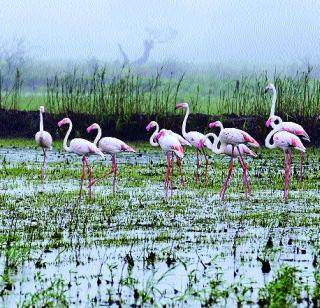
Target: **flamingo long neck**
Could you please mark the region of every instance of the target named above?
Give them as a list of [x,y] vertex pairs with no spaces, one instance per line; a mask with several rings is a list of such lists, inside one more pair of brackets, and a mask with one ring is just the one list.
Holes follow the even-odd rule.
[[272,149],[276,148],[276,145],[274,143],[272,144],[271,145],[270,141],[274,134],[278,132],[280,129],[281,128],[277,127],[271,131],[267,136],[265,140],[265,146],[268,148]]
[[41,111],[40,112],[40,132],[43,132],[44,128],[43,130],[43,115]]
[[[274,118],[273,116],[274,120],[270,122],[272,123],[270,124],[273,129],[280,128],[282,124],[283,120],[278,116],[274,116]],[[275,123],[275,120],[279,121],[278,122],[278,124]]]
[[190,113],[190,109],[188,105],[187,104],[186,112],[182,125],[182,134],[185,139],[187,134],[186,129],[186,124],[188,117]]
[[154,139],[159,132],[159,127],[158,122],[155,127],[156,127],[155,131],[154,132],[151,136],[149,140],[149,141],[151,145],[152,146],[156,147],[160,145],[159,144],[155,142],[154,143]]
[[69,152],[70,151],[70,147],[67,146],[67,141],[71,132],[72,128],[72,123],[70,120],[69,125],[69,127],[64,139],[63,143],[63,147],[65,151]]
[[220,135],[220,134],[224,128],[223,124],[222,123],[218,123],[220,124],[216,126],[220,128],[219,137]]
[[98,142],[101,138],[102,134],[102,132],[101,127],[98,125],[97,124],[97,128],[98,132],[96,137],[93,142],[96,146]]
[[222,145],[221,144],[219,149],[218,147],[218,144],[220,140],[216,134],[214,133],[209,133],[205,135],[205,138],[204,143],[209,136],[210,138],[210,136],[214,138],[214,141],[212,145],[211,149],[215,154],[219,154],[223,153]]
[[277,95],[277,91],[275,87],[273,87],[272,90],[273,95],[272,96],[272,103],[271,107],[270,116],[271,117],[275,115],[275,110]]

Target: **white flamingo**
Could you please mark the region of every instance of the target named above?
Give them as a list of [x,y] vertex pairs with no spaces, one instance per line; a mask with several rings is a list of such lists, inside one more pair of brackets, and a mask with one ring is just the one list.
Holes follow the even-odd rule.
[[51,150],[52,148],[52,137],[50,133],[44,130],[43,121],[43,113],[45,112],[44,107],[45,106],[41,106],[39,107],[40,115],[40,129],[35,135],[35,140],[38,146],[42,148],[44,157],[41,166],[40,175],[42,183],[45,177],[45,164],[47,156],[47,150]]
[[182,128],[182,135],[190,144],[196,148],[196,151],[197,159],[195,177],[197,182],[199,178],[199,169],[200,163],[199,152],[203,151],[202,152],[205,158],[206,163],[206,167],[205,178],[207,178],[208,160],[205,148],[211,148],[212,144],[208,138],[200,149],[197,146],[202,139],[204,139],[204,134],[194,131],[186,132],[186,124],[190,111],[189,105],[186,103],[178,103],[175,108],[178,109],[186,109],[186,113],[183,121]]
[[[274,85],[274,84],[271,83],[267,85],[265,89],[265,93],[266,93],[271,90],[272,94],[272,102],[270,114],[269,118],[266,123],[267,128],[271,125],[271,126],[274,130],[276,128],[280,131],[286,131],[300,137],[305,140],[309,142],[310,142],[310,139],[308,135],[304,129],[301,125],[293,122],[284,122],[280,117],[275,115],[275,109],[277,97],[277,91]],[[303,168],[304,152],[300,150],[300,180],[304,179],[303,178]]]
[[[238,151],[239,157],[242,167],[246,166],[242,156],[242,151],[240,148],[240,144],[247,144],[254,147],[259,147],[259,143],[252,137],[246,132],[242,130],[234,128],[224,128],[222,123],[219,121],[209,123],[209,128],[213,128],[218,127],[221,129],[218,138],[223,148],[231,145],[231,149],[229,166],[229,170],[228,174],[221,191],[220,196],[223,201],[225,193],[228,186],[229,180],[230,180],[233,168],[233,159],[235,156],[235,151],[234,153],[235,147]],[[246,172],[245,172],[244,180],[245,192],[247,198],[250,193],[249,185]]]
[[[159,132],[159,125],[156,121],[152,121],[147,125],[146,129],[147,131],[151,131],[149,130],[154,127],[156,128],[149,140],[150,145],[155,147],[159,147],[159,143],[155,140]],[[191,144],[180,135],[170,130],[165,129],[161,129],[160,132],[165,132],[171,135],[177,139],[183,147],[184,146],[191,146]],[[179,168],[181,183],[183,186],[184,182],[183,175],[181,165],[181,161],[180,159],[176,154],[177,164]],[[172,159],[172,166],[171,173],[173,176],[173,156]],[[172,155],[174,155],[174,152],[172,152]]]
[[165,178],[165,195],[167,200],[168,195],[168,191],[170,175],[170,169],[171,165],[170,156],[170,152],[172,152],[180,159],[182,159],[184,155],[184,151],[183,148],[177,138],[171,134],[171,133],[166,130],[161,130],[155,137],[155,139],[159,144],[162,149],[165,153],[167,160],[167,170]]
[[89,181],[88,185],[89,197],[91,200],[91,190],[92,174],[92,170],[90,166],[88,161],[87,156],[92,155],[99,155],[104,158],[104,155],[100,149],[98,149],[96,145],[92,143],[87,140],[80,138],[75,138],[70,141],[70,146],[67,145],[67,141],[72,129],[72,123],[69,118],[65,118],[58,122],[58,126],[61,127],[64,125],[69,124],[69,127],[64,139],[63,143],[63,147],[65,151],[74,153],[78,155],[82,156],[82,170],[80,186],[79,199],[81,199],[82,195],[82,191],[83,183],[85,175],[85,166],[87,167],[88,177],[88,181]]
[[[212,152],[216,154],[224,154],[230,157],[233,155],[234,158],[238,157],[239,162],[243,170],[243,184],[245,191],[247,191],[250,195],[251,191],[249,185],[247,171],[247,166],[243,158],[242,161],[240,156],[250,156],[255,158],[258,156],[253,151],[244,144],[240,144],[233,150],[233,146],[230,144],[221,143],[217,135],[213,133],[209,133],[205,135],[205,139],[201,141],[198,145],[198,148],[202,148],[201,147],[203,143],[207,138],[212,137],[215,139],[211,148]],[[220,143],[220,147],[218,147],[219,141]]]
[[113,174],[113,194],[115,194],[116,177],[117,173],[116,154],[122,152],[136,152],[133,148],[129,146],[125,143],[119,139],[112,137],[105,137],[101,138],[102,134],[102,131],[100,126],[96,123],[93,124],[87,128],[87,132],[89,133],[93,130],[98,130],[97,136],[96,137],[93,143],[96,145],[98,144],[99,149],[104,153],[110,154],[112,158],[112,167],[111,171],[107,173],[103,176],[97,179],[91,183],[91,185],[111,174]]
[[[305,148],[302,143],[300,139],[295,135],[286,131],[280,131],[279,127],[274,128],[267,136],[265,140],[265,146],[271,149],[277,148],[281,148],[284,152],[285,160],[285,164],[284,187],[284,198],[286,202],[288,198],[288,192],[290,172],[291,153],[291,149],[293,148],[301,152],[305,153]],[[274,143],[270,143],[272,137]]]

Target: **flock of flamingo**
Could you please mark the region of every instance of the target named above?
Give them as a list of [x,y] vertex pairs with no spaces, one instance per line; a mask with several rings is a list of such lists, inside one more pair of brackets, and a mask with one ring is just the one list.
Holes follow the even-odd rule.
[[[214,133],[203,134],[196,131],[186,132],[187,120],[190,112],[188,103],[177,103],[175,109],[187,109],[182,125],[182,136],[170,130],[160,129],[157,122],[152,121],[147,125],[146,131],[156,128],[150,138],[150,144],[155,147],[160,146],[166,155],[167,167],[164,184],[166,200],[167,199],[171,176],[173,172],[174,155],[179,168],[182,186],[184,181],[181,164],[181,160],[184,156],[183,146],[193,146],[196,150],[196,160],[195,181],[199,181],[200,153],[204,154],[205,162],[205,181],[207,180],[208,160],[207,149],[216,154],[223,154],[230,157],[228,173],[220,192],[220,197],[223,201],[232,174],[234,157],[238,159],[243,172],[243,183],[246,199],[251,193],[248,177],[247,166],[243,156],[257,157],[256,155],[248,146],[259,148],[259,143],[245,131],[235,128],[224,128],[220,121],[210,123],[209,128],[221,128],[218,136]],[[71,140],[68,147],[68,139],[72,129],[72,123],[69,118],[65,118],[58,122],[59,127],[70,125],[63,142],[63,150],[82,156],[82,168],[79,197],[81,200],[84,179],[87,169],[88,181],[88,194],[90,199],[92,194],[91,189],[93,185],[107,176],[113,173],[113,193],[115,193],[115,188],[117,172],[116,154],[120,152],[135,152],[135,150],[119,139],[111,137],[101,137],[102,133],[99,125],[95,123],[87,128],[88,133],[97,129],[97,135],[93,142],[80,138],[75,138]],[[270,84],[265,88],[265,92],[272,91],[272,103],[270,115],[266,123],[267,127],[271,126],[272,129],[265,139],[265,146],[270,149],[279,148],[284,151],[285,161],[284,188],[284,201],[288,200],[288,193],[292,148],[301,152],[300,167],[300,176],[302,180],[302,166],[305,150],[306,150],[299,137],[310,142],[309,137],[301,125],[291,122],[283,122],[281,118],[275,115],[277,92],[274,84]],[[43,119],[44,107],[40,106],[40,131],[36,133],[35,138],[38,145],[42,148],[44,156],[41,166],[41,179],[43,182],[45,175],[45,164],[48,150],[52,148],[52,137],[43,127]],[[112,169],[101,177],[93,180],[92,171],[87,158],[90,155],[98,155],[103,158],[106,154],[110,154],[112,158]],[[213,138],[213,143],[209,138]]]

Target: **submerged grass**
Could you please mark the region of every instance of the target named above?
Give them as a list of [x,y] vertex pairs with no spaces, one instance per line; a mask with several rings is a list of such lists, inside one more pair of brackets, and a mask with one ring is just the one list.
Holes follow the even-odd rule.
[[[306,304],[319,301],[317,295],[319,284],[317,257],[320,250],[320,241],[318,227],[320,223],[319,150],[308,149],[305,162],[305,181],[299,182],[298,157],[294,158],[289,204],[284,204],[282,200],[283,170],[283,153],[263,150],[259,155],[259,159],[248,161],[250,179],[253,195],[251,201],[244,200],[241,173],[236,163],[234,177],[225,202],[219,201],[218,192],[227,171],[228,159],[213,155],[210,159],[209,181],[205,188],[203,183],[195,184],[193,178],[195,162],[194,153],[189,148],[183,162],[187,182],[185,187],[180,187],[178,175],[174,178],[172,196],[168,202],[164,202],[163,181],[165,165],[163,154],[155,148],[146,153],[146,144],[134,144],[138,151],[138,155],[118,155],[118,195],[112,196],[109,177],[94,188],[94,199],[89,201],[86,194],[82,203],[77,200],[81,163],[80,158],[60,152],[60,143],[49,153],[46,182],[42,187],[39,177],[39,164],[42,158],[40,150],[34,150],[31,141],[8,141],[1,141],[0,164],[0,241],[2,249],[0,256],[0,290],[4,305],[35,306],[100,305],[171,305],[236,306],[257,304],[268,306]],[[110,166],[108,160],[103,161],[98,158],[90,158],[95,176],[102,175]],[[9,159],[18,149],[24,155]]]

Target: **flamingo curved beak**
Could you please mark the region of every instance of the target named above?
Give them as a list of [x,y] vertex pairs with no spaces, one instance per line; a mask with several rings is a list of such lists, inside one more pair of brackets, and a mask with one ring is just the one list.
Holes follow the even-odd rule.
[[88,126],[86,130],[88,134],[89,133],[92,131],[92,127],[90,125],[89,128]]
[[57,125],[60,127],[61,127],[65,124],[63,120],[62,120],[60,121],[59,121]]
[[155,137],[154,139],[157,141],[160,139],[163,134],[163,132],[159,132]]
[[175,109],[179,109],[184,108],[184,104],[182,103],[177,103],[175,107]]
[[200,140],[197,145],[197,147],[196,145],[197,149],[201,149],[203,147],[204,143],[202,140]]
[[265,126],[268,127],[269,127],[271,123],[271,118],[270,118],[266,121]]
[[217,127],[216,126],[216,122],[212,122],[210,123],[209,123],[208,127],[211,128]]
[[150,123],[146,126],[146,130],[149,131],[151,128],[151,123]]

